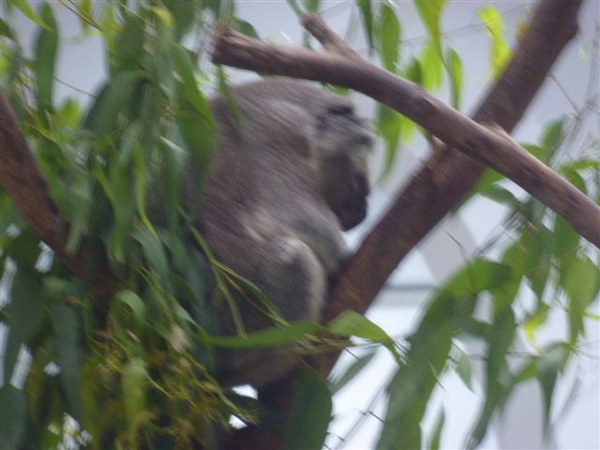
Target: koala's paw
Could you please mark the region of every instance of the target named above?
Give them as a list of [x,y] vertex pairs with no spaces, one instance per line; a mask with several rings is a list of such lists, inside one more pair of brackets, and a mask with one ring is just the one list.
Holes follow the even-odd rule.
[[286,320],[318,320],[327,290],[327,277],[324,269],[310,247],[300,239],[293,237],[283,237],[275,240],[269,246],[267,256],[261,269],[261,276],[263,289],[268,298],[275,305]]

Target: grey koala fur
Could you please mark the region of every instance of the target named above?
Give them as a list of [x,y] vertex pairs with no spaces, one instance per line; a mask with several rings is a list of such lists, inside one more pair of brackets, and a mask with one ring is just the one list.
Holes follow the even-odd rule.
[[[319,320],[330,281],[349,254],[341,232],[360,224],[366,215],[369,190],[366,155],[372,143],[370,131],[364,121],[354,115],[352,103],[347,99],[330,93],[311,83],[286,79],[269,79],[231,88],[230,100],[218,95],[210,103],[218,128],[218,147],[202,194],[201,205],[195,220],[218,260],[260,288],[284,320]],[[218,351],[217,364],[226,385],[247,384],[262,387],[286,375],[298,359],[291,347],[282,347],[252,350]],[[249,302],[244,295],[235,299],[247,332],[272,326],[274,321],[261,311],[260,299]],[[224,301],[214,305],[224,335],[236,334],[229,306]],[[198,199],[192,169],[184,174],[184,205],[191,210]]]

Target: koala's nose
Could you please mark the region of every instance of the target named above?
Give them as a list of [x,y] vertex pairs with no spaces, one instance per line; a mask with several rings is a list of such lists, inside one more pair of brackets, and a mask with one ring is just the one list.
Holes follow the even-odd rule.
[[358,193],[364,197],[368,196],[370,193],[370,184],[368,178],[365,176],[360,175],[355,178],[356,190]]
[[369,195],[370,191],[370,182],[368,172],[368,168],[366,163],[364,160],[356,163],[356,164],[352,169],[351,175],[348,179],[349,185],[356,196],[365,196]]

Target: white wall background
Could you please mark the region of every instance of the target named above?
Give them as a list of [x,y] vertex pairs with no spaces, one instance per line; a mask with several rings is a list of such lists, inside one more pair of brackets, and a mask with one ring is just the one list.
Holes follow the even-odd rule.
[[[475,200],[455,217],[445,220],[406,260],[391,279],[389,285],[369,315],[393,336],[403,336],[412,329],[430,290],[436,286],[482,244],[497,228],[504,216],[501,208],[485,200]],[[496,422],[481,448],[490,449],[600,449],[600,335],[598,322],[587,321],[587,341],[581,356],[560,381],[555,407],[567,401],[574,383],[581,384],[569,413],[555,422],[553,442],[544,444],[541,437],[542,407],[540,391],[534,383],[523,386],[509,404],[504,417]],[[536,141],[545,123],[562,113],[572,113],[569,97],[581,106],[588,81],[589,55],[594,28],[600,19],[600,2],[588,1],[581,16],[582,33],[561,58],[553,73],[556,81],[548,81],[514,135],[519,141]],[[488,39],[476,16],[476,9],[485,4],[493,4],[504,15],[509,35],[529,11],[534,1],[450,1],[443,17],[443,28],[449,42],[464,59],[466,83],[464,111],[472,110],[488,84]],[[373,403],[394,365],[383,351],[377,362],[357,380],[343,390],[336,400],[336,418],[328,444],[333,448],[372,449],[379,422],[374,415],[384,407],[383,395]],[[79,29],[76,18],[64,8],[58,8],[63,42],[57,76],[61,82],[57,95],[61,97],[94,92],[105,74],[102,57],[103,49],[99,39],[77,39]],[[440,406],[446,408],[446,422],[441,446],[446,449],[463,448],[465,433],[469,430],[482,399],[479,389],[471,393],[455,376],[442,379],[443,388],[430,409],[423,426],[427,434]],[[284,0],[239,0],[239,15],[254,25],[262,38],[295,44],[302,43],[302,28]],[[402,151],[397,170],[385,186],[377,186],[371,202],[372,212],[366,226],[350,235],[349,240],[355,243],[390,200],[390,196],[407,178],[413,168],[428,155],[423,142],[418,141]],[[358,25],[359,19],[353,11],[352,1],[322,1],[326,21],[356,49],[366,50]],[[425,34],[411,2],[397,1],[407,47],[402,50],[405,54],[416,48]],[[565,334],[564,318],[554,317],[541,333],[541,343]],[[27,47],[31,49],[31,27],[25,18],[16,17],[16,25]],[[368,115],[373,105],[366,99],[360,97],[358,101]],[[233,71],[235,80],[244,80],[253,75]],[[0,330],[0,360],[6,330]],[[597,301],[593,308],[597,314],[600,308]]]

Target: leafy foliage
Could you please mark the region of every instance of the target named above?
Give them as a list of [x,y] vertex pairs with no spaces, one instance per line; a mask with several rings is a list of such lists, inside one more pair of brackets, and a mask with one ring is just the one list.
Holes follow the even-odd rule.
[[[515,194],[499,174],[488,171],[475,192],[507,206],[507,239],[498,239],[499,257],[480,256],[468,262],[432,296],[415,330],[403,346],[361,315],[349,311],[325,326],[312,323],[282,324],[250,335],[239,322],[239,336],[220,337],[206,299],[200,266],[211,266],[221,299],[232,304],[231,289],[257,289],[218,262],[180,209],[180,172],[187,157],[201,181],[206,174],[216,129],[203,90],[208,84],[225,85],[224,73],[202,65],[202,49],[188,46],[206,35],[206,24],[224,17],[246,34],[257,35],[251,25],[235,17],[235,1],[140,1],[131,9],[114,0],[100,5],[86,0],[73,4],[83,33],[98,32],[106,48],[107,76],[86,106],[71,98],[57,102],[55,67],[62,39],[54,7],[43,3],[36,12],[27,1],[8,0],[9,13],[20,12],[37,25],[34,54],[28,57],[9,21],[0,20],[2,86],[19,117],[30,144],[46,176],[52,197],[71,226],[67,250],[84,249],[91,260],[106,254],[112,270],[122,279],[122,289],[112,298],[106,322],[99,322],[94,297],[26,226],[6,194],[0,190],[0,265],[3,269],[2,284],[10,300],[1,305],[0,320],[9,326],[0,389],[0,447],[55,448],[64,440],[71,418],[80,423],[79,445],[95,448],[189,448],[212,443],[215,422],[226,428],[232,415],[249,424],[262,419],[276,429],[282,425],[264,413],[256,401],[223,389],[214,377],[214,350],[217,346],[238,349],[299,341],[309,350],[338,336],[353,337],[355,345],[384,346],[398,366],[386,388],[389,402],[377,448],[440,448],[446,413],[440,410],[432,435],[423,437],[420,425],[443,376],[453,370],[471,388],[471,358],[459,349],[461,339],[477,339],[485,345],[484,400],[466,446],[476,447],[516,386],[533,379],[540,383],[545,404],[546,427],[550,425],[554,390],[560,374],[578,347],[589,307],[600,293],[600,271],[595,253],[568,224],[534,199]],[[402,43],[402,20],[392,3],[356,0],[370,50],[377,52],[384,68],[433,91],[449,84],[452,105],[460,108],[463,86],[463,67],[459,54],[444,42],[441,24],[444,1],[414,1],[428,35],[425,43],[412,53]],[[293,420],[283,433],[289,448],[321,448],[332,415],[331,396],[371,362],[374,354],[369,350],[329,386],[307,367],[299,376],[294,391]],[[549,124],[538,144],[526,146],[531,153],[552,166],[587,194],[600,196],[600,160],[587,156],[560,163],[557,156],[577,126],[562,119]],[[408,141],[417,129],[413,123],[385,106],[379,107],[375,124],[386,145],[386,177],[392,172],[400,143]],[[490,68],[496,77],[509,56],[500,15],[488,7],[479,13],[492,41]],[[540,347],[535,336],[554,310],[564,310],[569,335]],[[516,366],[508,363],[515,338],[523,332],[534,350]],[[292,9],[318,11],[323,2],[288,0]],[[492,305],[488,319],[475,318],[474,311],[490,298]],[[523,293],[531,294],[535,302],[526,308],[520,304]],[[153,211],[158,198],[161,211]]]

